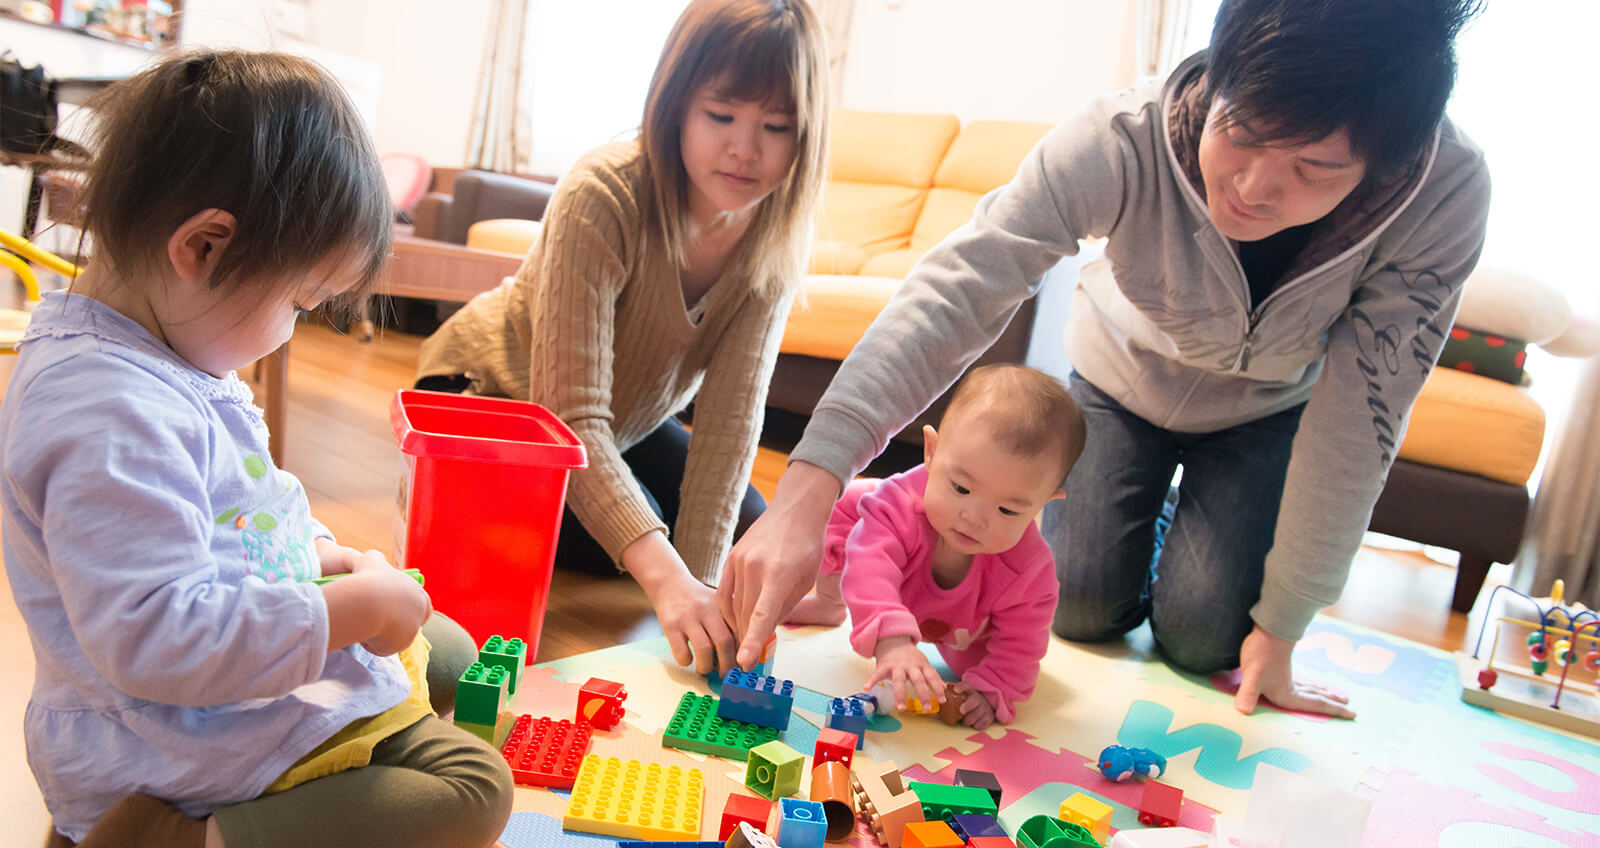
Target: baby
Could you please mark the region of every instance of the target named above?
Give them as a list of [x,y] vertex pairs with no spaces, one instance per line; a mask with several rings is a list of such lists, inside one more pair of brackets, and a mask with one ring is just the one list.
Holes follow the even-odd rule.
[[1060,487],[1085,444],[1085,424],[1076,404],[1060,381],[1034,369],[1011,364],[976,368],[959,386],[936,430],[924,427],[925,464],[883,480],[853,481],[833,510],[815,595],[803,599],[788,619],[790,623],[841,624],[847,606],[854,625],[850,639],[857,652],[876,659],[876,670],[866,684],[891,683],[896,703],[903,710],[909,693],[928,705],[944,696],[945,686],[917,642],[933,642],[960,682],[954,686],[964,724],[979,729],[1013,720],[1017,703],[1031,695],[1047,645],[1058,591],[1053,555],[1035,521],[1047,502],[1064,497]]

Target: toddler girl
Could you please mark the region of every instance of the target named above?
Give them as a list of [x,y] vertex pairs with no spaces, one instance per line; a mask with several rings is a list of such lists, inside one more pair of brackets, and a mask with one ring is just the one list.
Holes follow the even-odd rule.
[[[511,775],[496,751],[430,714],[423,673],[429,644],[417,635],[431,608],[426,592],[377,553],[340,547],[313,517],[300,481],[270,463],[263,417],[234,371],[287,342],[299,312],[329,301],[354,303],[372,286],[390,250],[392,212],[375,152],[354,108],[335,82],[315,64],[285,55],[228,51],[181,55],[106,89],[95,110],[98,155],[86,185],[86,226],[95,256],[67,293],[48,295],[35,311],[0,412],[0,500],[6,570],[37,656],[36,681],[24,721],[28,757],[61,841],[89,846],[489,845],[510,815]],[[318,586],[311,579],[347,571],[350,576]]]
[[904,710],[908,693],[927,705],[944,698],[945,686],[917,642],[932,642],[960,681],[955,687],[964,723],[976,729],[1013,720],[1017,703],[1031,695],[1048,642],[1058,590],[1053,557],[1034,520],[1047,502],[1063,497],[1060,487],[1084,447],[1084,423],[1076,405],[1058,380],[1032,368],[995,364],[974,370],[961,384],[940,421],[940,430],[924,427],[925,464],[883,480],[856,480],[845,490],[830,519],[816,594],[803,600],[789,618],[790,623],[842,623],[847,606],[853,625],[850,642],[861,655],[875,657],[877,668],[865,685],[891,684],[897,706]]

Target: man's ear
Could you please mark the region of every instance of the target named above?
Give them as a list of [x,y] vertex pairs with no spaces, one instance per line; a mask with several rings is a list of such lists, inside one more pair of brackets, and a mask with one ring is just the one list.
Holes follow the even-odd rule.
[[177,275],[187,282],[204,284],[209,282],[224,250],[236,233],[237,221],[232,214],[220,209],[210,208],[197,213],[179,225],[168,240],[167,255]]
[[936,430],[932,425],[923,425],[922,432],[924,443],[924,464],[930,463],[935,453],[938,437]]

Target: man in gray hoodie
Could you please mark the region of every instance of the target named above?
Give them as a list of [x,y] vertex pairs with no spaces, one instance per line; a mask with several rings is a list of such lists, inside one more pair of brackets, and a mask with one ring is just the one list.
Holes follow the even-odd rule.
[[[1223,0],[1208,50],[1185,61],[1166,81],[1104,97],[1051,131],[1026,158],[1012,182],[981,199],[971,220],[926,255],[845,362],[813,415],[769,510],[734,547],[719,589],[725,615],[742,637],[739,662],[748,668],[777,622],[812,585],[830,505],[846,482],[992,342],[1049,268],[1086,238],[1105,237],[1105,258],[1084,269],[1072,306],[1067,348],[1076,370],[1069,386],[1088,423],[1088,447],[1043,521],[1062,587],[1053,630],[1068,640],[1097,641],[1119,637],[1149,618],[1156,642],[1172,664],[1199,673],[1242,667],[1236,707],[1250,713],[1262,695],[1284,708],[1353,716],[1342,695],[1292,679],[1290,654],[1317,610],[1337,601],[1418,393],[1440,350],[1484,241],[1490,181],[1481,153],[1443,114],[1455,77],[1454,37],[1477,10],[1478,0]],[[1154,524],[1178,467],[1183,469],[1173,524],[1154,565]]]

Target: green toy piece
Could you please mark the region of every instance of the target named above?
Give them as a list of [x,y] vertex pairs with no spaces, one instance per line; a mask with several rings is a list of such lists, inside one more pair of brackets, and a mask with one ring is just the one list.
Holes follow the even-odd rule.
[[463,673],[458,682],[456,703],[454,716],[457,724],[466,723],[489,726],[492,730],[497,724],[499,715],[505,708],[508,695],[508,673],[498,666],[486,666],[480,662],[474,662]]
[[989,791],[981,787],[971,786],[958,786],[912,781],[907,787],[915,793],[922,807],[926,821],[942,820],[952,824],[954,815],[979,814],[998,817],[998,807]]
[[663,734],[662,746],[688,750],[738,761],[747,761],[750,749],[778,739],[781,734],[778,730],[735,720],[723,719],[717,715],[717,697],[710,695],[698,695],[693,692],[684,692]]
[[1017,841],[1020,848],[1100,848],[1100,844],[1085,827],[1044,814],[1040,814],[1027,819],[1017,831]]
[[[320,585],[348,576],[349,572],[345,572],[311,579],[309,582]],[[402,572],[413,578],[420,586],[425,586],[425,581],[420,569],[409,568],[407,569],[402,569]]]
[[515,695],[526,661],[526,645],[520,638],[514,638],[507,640],[499,635],[492,635],[479,651],[479,660],[485,667],[496,666],[505,669],[509,676],[508,695]]
[[744,784],[754,792],[769,800],[775,800],[782,796],[794,795],[799,789],[805,757],[781,741],[772,741],[750,748]]
[[468,731],[488,743],[491,747],[495,746],[495,739],[496,725],[491,725],[457,720],[452,723],[457,727]]

